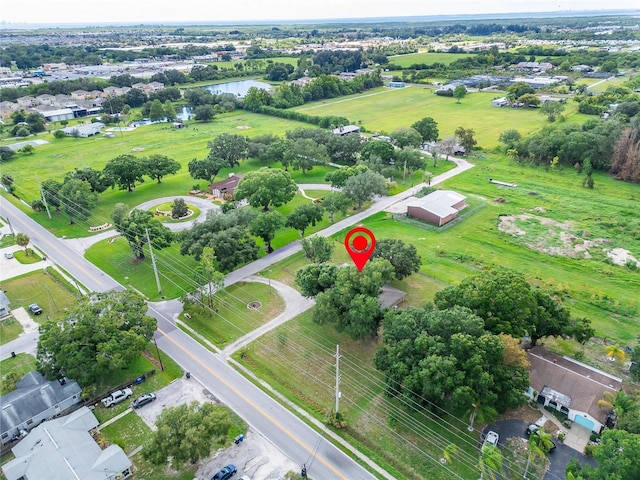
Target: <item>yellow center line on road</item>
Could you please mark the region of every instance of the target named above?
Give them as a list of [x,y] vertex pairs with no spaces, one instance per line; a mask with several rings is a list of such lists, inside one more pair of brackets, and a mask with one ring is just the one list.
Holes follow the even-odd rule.
[[314,451],[291,432],[288,430],[273,417],[248,398],[220,376],[201,360],[162,330],[159,327],[157,330],[161,333],[171,342],[211,374],[219,381],[267,419],[315,458],[337,475],[337,477],[343,480],[348,479],[343,475],[322,457],[317,455]]

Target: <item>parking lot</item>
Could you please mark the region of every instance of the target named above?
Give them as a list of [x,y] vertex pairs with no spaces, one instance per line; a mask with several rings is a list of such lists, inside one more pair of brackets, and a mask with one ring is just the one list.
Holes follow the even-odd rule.
[[[231,443],[227,448],[217,451],[212,458],[202,462],[197,471],[196,478],[200,480],[209,480],[220,468],[231,463],[237,466],[238,472],[237,477],[247,476],[250,480],[277,480],[289,471],[299,471],[300,467],[287,457],[269,441],[259,433],[250,428],[245,434],[245,439],[237,445]],[[203,388],[201,384],[194,378],[187,379],[182,377],[161,390],[156,392],[157,398],[154,402],[134,411],[153,429],[155,420],[164,408],[178,405],[195,401],[202,402],[206,401],[219,402],[215,395]]]

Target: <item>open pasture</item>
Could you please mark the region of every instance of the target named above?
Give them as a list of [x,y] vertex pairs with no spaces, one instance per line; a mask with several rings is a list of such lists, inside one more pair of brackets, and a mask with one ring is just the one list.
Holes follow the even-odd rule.
[[441,63],[447,65],[451,64],[454,61],[463,58],[471,57],[475,55],[470,53],[458,53],[432,52],[424,52],[420,53],[397,55],[389,57],[389,63],[400,66],[404,68],[407,68],[414,64],[426,64],[430,65],[436,63]]

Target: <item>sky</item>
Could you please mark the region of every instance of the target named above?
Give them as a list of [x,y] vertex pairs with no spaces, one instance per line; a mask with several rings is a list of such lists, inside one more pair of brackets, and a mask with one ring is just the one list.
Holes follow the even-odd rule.
[[629,9],[633,8],[634,0],[527,0],[301,0],[181,0],[109,0],[98,2],[83,0],[30,0],[24,3],[17,0],[0,0],[0,23],[34,23],[53,24],[64,23],[81,24],[104,23],[141,23],[210,22],[329,19],[334,18],[357,18],[470,14],[544,12]]

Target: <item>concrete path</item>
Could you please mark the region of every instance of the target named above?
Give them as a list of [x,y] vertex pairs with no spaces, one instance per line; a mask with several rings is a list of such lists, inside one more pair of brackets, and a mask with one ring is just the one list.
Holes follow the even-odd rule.
[[258,276],[250,276],[243,279],[243,281],[252,282],[257,282],[270,285],[270,287],[276,289],[285,302],[285,310],[272,320],[235,341],[229,345],[221,352],[224,356],[228,357],[234,352],[271,330],[291,319],[308,310],[315,305],[315,300],[304,297],[295,289],[285,284],[278,281]]

